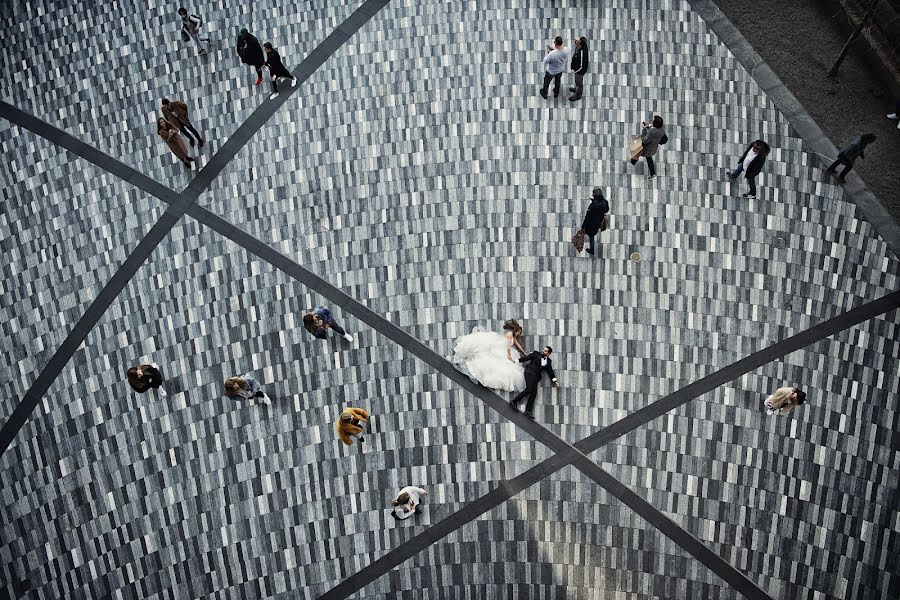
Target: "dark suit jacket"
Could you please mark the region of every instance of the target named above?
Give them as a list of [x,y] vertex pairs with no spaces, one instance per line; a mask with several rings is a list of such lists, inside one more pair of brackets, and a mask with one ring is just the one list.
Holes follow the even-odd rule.
[[542,367],[541,362],[542,355],[540,351],[535,351],[520,358],[518,362],[527,363],[525,367],[525,375],[526,379],[537,378],[539,381],[545,371],[548,373],[551,379],[556,379],[552,366],[552,361],[548,356],[547,361],[547,365]]
[[[753,143],[759,143],[763,150],[757,155],[745,171],[745,177],[750,178],[754,177],[760,173],[770,149],[769,145],[761,140],[757,140]],[[741,156],[738,162],[742,163],[749,152],[752,148],[752,144],[750,144]]]

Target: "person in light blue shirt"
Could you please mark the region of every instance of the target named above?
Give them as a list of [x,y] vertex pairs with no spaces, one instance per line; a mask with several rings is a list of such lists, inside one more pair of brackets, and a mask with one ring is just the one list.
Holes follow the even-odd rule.
[[563,37],[557,36],[554,42],[554,47],[547,46],[547,53],[543,61],[545,72],[542,86],[540,93],[543,98],[547,100],[550,81],[554,80],[554,97],[558,97],[560,92],[562,74],[566,69],[571,53],[570,48],[563,46]]

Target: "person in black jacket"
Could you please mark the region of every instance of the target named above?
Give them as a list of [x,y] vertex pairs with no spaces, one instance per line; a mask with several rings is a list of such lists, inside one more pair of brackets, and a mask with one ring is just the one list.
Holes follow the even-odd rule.
[[738,164],[734,170],[728,173],[729,178],[734,181],[738,178],[739,174],[743,171],[749,185],[749,192],[742,195],[742,197],[750,199],[755,199],[757,190],[755,182],[755,178],[761,171],[763,165],[770,150],[769,144],[761,140],[756,140],[746,149],[739,159]]
[[264,45],[266,57],[266,62],[264,66],[268,68],[271,76],[272,92],[269,99],[273,99],[278,96],[277,81],[278,78],[287,78],[291,80],[291,87],[295,87],[297,83],[296,79],[286,68],[281,61],[280,55],[273,47],[271,43],[267,42]]
[[246,28],[242,28],[238,36],[236,49],[239,56],[244,64],[249,64],[255,68],[258,76],[255,85],[260,85],[262,81],[262,68],[266,61],[263,52],[263,50],[258,41]]
[[594,255],[595,237],[598,232],[606,229],[603,225],[606,216],[609,212],[609,206],[608,202],[604,197],[600,188],[594,188],[591,202],[586,213],[582,224],[582,228],[590,241],[590,246],[585,250],[590,254]]
[[518,362],[527,363],[525,371],[526,389],[509,402],[514,409],[518,410],[518,403],[527,398],[527,402],[524,415],[534,420],[532,409],[536,398],[538,385],[542,378],[544,371],[548,373],[554,385],[558,388],[559,384],[552,367],[552,362],[549,357],[553,349],[546,345],[541,351],[535,351],[520,358]]
[[864,158],[864,151],[867,145],[875,141],[876,137],[874,134],[868,133],[866,134],[858,135],[846,146],[840,151],[835,161],[826,169],[826,173],[834,173],[838,165],[843,164],[844,168],[839,176],[839,181],[844,182],[847,173],[853,168],[856,158]]
[[168,396],[166,392],[162,387],[163,382],[163,378],[158,365],[155,363],[132,367],[128,370],[127,375],[128,382],[135,391],[139,393],[143,393],[152,388],[157,389],[162,397]]
[[574,49],[571,63],[571,67],[574,72],[575,82],[575,86],[568,88],[574,93],[569,98],[570,101],[576,101],[582,99],[584,74],[588,71],[588,52],[587,41],[585,37],[581,37],[574,41]]

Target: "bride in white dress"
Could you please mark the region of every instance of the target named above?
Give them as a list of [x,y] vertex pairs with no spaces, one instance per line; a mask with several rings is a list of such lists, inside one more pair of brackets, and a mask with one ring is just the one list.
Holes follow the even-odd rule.
[[489,331],[481,327],[475,327],[472,332],[459,338],[455,344],[453,361],[457,368],[479,384],[492,389],[517,392],[525,389],[524,369],[518,361],[518,354],[526,354],[517,339],[523,334],[522,327],[514,320],[507,320],[503,326],[505,334]]

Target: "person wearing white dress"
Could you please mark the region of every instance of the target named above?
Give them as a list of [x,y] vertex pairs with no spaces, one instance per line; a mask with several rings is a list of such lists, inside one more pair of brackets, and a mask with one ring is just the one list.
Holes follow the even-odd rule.
[[514,320],[508,320],[503,324],[504,334],[487,330],[479,326],[474,328],[472,332],[459,338],[455,344],[453,362],[459,370],[466,374],[475,382],[492,389],[513,392],[525,390],[524,369],[518,361],[518,355],[514,354],[514,348],[521,356],[525,353],[518,339],[523,333],[522,327]]
[[392,504],[394,507],[393,514],[398,519],[403,520],[408,518],[417,512],[422,496],[426,496],[427,492],[421,488],[413,486],[407,486],[401,490],[397,497],[392,500]]

